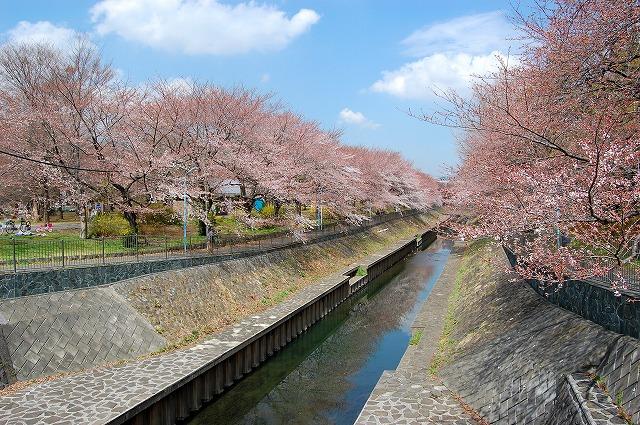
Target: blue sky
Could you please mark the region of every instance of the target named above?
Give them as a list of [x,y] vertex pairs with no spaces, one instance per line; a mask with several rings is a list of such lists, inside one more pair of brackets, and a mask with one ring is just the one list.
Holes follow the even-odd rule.
[[514,31],[507,20],[512,8],[509,1],[332,0],[313,1],[293,0],[245,2],[222,0],[130,0],[16,1],[0,0],[0,42],[15,40],[45,40],[64,47],[76,33],[86,33],[127,80],[134,84],[153,78],[206,81],[226,86],[242,85],[273,93],[290,108],[321,123],[324,128],[343,128],[345,143],[387,148],[400,151],[420,168],[436,176],[442,175],[444,165],[457,161],[454,137],[450,130],[432,126],[407,116],[407,109],[431,111],[434,107],[433,88],[453,87],[465,94],[472,74],[485,72],[493,66],[496,54],[504,54],[508,51]]

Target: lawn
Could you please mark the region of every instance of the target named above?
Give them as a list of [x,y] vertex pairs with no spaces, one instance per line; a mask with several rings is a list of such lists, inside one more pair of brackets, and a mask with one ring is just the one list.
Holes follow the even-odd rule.
[[[166,250],[175,251],[181,250],[183,246],[182,229],[181,224],[171,226],[141,226],[142,234],[137,237],[133,236],[119,236],[100,238],[80,239],[77,229],[70,229],[58,230],[39,235],[27,236],[17,236],[5,234],[0,235],[0,269],[13,268],[14,251],[18,266],[25,266],[33,263],[33,259],[43,259],[46,265],[60,265],[62,261],[62,253],[71,260],[99,258],[103,256],[132,256],[151,253],[162,253]],[[273,234],[285,231],[284,227],[273,226],[253,229],[229,216],[217,216],[215,227],[217,235],[222,239],[229,238],[260,236]],[[188,244],[200,246],[206,242],[206,237],[197,235],[195,223],[190,222],[188,226]]]

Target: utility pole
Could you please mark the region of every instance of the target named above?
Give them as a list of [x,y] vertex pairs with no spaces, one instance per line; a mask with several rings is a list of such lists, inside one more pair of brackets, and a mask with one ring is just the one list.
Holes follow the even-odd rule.
[[191,172],[195,171],[198,167],[192,167],[190,170],[183,166],[177,166],[185,172],[183,179],[183,250],[186,255],[187,251],[187,225],[188,215],[187,208],[188,204],[187,199],[188,194],[187,193],[187,178]]
[[183,248],[185,255],[187,252],[187,221],[188,217],[187,208],[187,176],[188,172],[186,172],[183,181]]

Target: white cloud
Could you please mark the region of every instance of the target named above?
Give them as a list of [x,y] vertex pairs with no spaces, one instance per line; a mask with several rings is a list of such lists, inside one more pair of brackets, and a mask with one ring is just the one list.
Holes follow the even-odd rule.
[[348,108],[345,108],[340,111],[339,116],[339,122],[346,124],[351,124],[360,126],[365,128],[376,129],[381,125],[366,118],[361,112],[357,112],[353,111]]
[[513,35],[513,28],[501,11],[464,16],[428,26],[414,32],[401,43],[406,46],[406,53],[417,57],[421,57],[443,52],[452,53],[464,52],[470,54],[483,54],[496,50],[505,50],[511,43],[510,39]]
[[399,69],[392,71],[383,71],[381,79],[377,81],[370,87],[373,92],[385,93],[402,98],[423,99],[434,97],[434,91],[453,89],[459,92],[465,92],[470,86],[474,76],[486,74],[496,68],[497,62],[497,57],[505,57],[499,52],[495,51],[487,55],[475,56],[464,53],[452,54],[438,53],[404,65]]
[[65,49],[77,42],[80,34],[72,29],[55,25],[48,21],[39,21],[34,23],[26,21],[21,21],[6,33],[9,42],[24,43],[46,43],[61,49]]
[[[371,91],[388,94],[402,98],[421,99],[433,98],[434,92],[452,89],[464,96],[472,84],[475,76],[482,76],[496,69],[499,59],[506,59],[514,30],[501,11],[458,17],[445,22],[436,23],[414,32],[401,43],[406,47],[405,53],[418,58],[394,70],[383,71],[381,77],[370,86]],[[517,64],[517,56],[510,55],[509,65]]]
[[178,77],[167,80],[167,84],[170,88],[180,92],[189,93],[193,91],[194,82],[191,78],[187,77],[186,78],[182,77]]
[[101,0],[91,8],[92,19],[99,34],[115,33],[126,39],[136,41],[154,48],[191,54],[206,54],[223,55],[244,53],[252,51],[270,51],[282,49],[294,39],[307,31],[320,17],[315,11],[303,8],[290,18],[282,11],[275,7],[258,4],[252,1],[233,5],[224,4],[217,0]]
[[265,73],[261,75],[260,80],[261,83],[267,83],[269,82],[271,78],[270,74],[266,73]]

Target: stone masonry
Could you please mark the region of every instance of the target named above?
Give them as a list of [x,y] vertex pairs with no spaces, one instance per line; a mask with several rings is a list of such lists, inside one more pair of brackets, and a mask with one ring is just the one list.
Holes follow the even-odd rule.
[[166,342],[162,336],[158,335],[149,323],[110,287],[102,287],[25,297],[0,301],[0,312],[6,319],[6,323],[1,325],[18,380],[25,380],[62,371],[72,371],[122,359],[128,359],[160,349]]
[[[621,336],[594,323],[550,303],[535,293],[526,282],[510,282],[510,277],[502,272],[502,253],[494,249],[482,248],[471,254],[461,274],[461,298],[455,311],[457,323],[451,336],[454,346],[453,357],[439,373],[446,385],[458,394],[491,424],[547,424],[558,415],[559,403],[566,403],[566,398],[558,397],[563,377],[578,373],[598,374],[597,370]],[[619,386],[627,388],[628,407],[633,405],[635,391],[640,363],[636,361],[637,340],[629,339],[629,346],[616,350],[619,354],[614,377],[625,376]],[[606,423],[617,423],[610,413]]]

